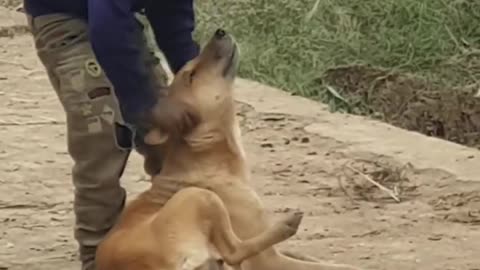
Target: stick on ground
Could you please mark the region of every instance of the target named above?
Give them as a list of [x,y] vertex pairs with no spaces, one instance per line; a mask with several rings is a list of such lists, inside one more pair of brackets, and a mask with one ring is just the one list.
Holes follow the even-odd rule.
[[393,198],[396,202],[400,202],[401,200],[397,197],[393,191],[380,184],[367,175],[357,169],[350,166],[351,165],[346,165],[346,169],[347,168],[360,175],[368,181],[370,182],[386,193]]

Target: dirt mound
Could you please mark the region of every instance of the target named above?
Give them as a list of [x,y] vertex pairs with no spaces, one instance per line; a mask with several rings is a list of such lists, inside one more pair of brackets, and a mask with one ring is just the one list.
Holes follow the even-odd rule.
[[390,72],[363,66],[351,66],[328,70],[323,80],[338,90],[351,106],[359,109],[353,113],[371,115],[378,119],[408,130],[417,131],[429,136],[433,136],[472,147],[480,147],[480,99],[475,97],[476,89],[443,89],[430,82],[408,75]]

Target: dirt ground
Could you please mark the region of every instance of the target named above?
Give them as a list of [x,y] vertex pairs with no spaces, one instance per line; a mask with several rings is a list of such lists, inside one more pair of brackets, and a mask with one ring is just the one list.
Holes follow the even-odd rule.
[[479,85],[473,84],[469,86],[446,89],[442,86],[436,85],[428,81],[409,74],[396,73],[365,66],[350,66],[331,69],[326,72],[325,81],[340,90],[342,94],[352,105],[361,114],[366,114],[401,128],[420,132],[425,135],[432,136],[468,146],[480,148],[480,99],[477,95]]
[[[294,209],[301,209],[307,213],[300,233],[281,247],[308,253],[321,259],[355,264],[371,270],[480,270],[480,182],[476,179],[461,179],[440,169],[419,169],[415,163],[409,165],[398,161],[395,155],[385,156],[358,149],[352,152],[342,151],[353,145],[332,137],[311,132],[306,127],[319,120],[316,115],[304,116],[283,113],[263,113],[250,104],[238,102],[247,154],[252,165],[253,183],[274,218]],[[0,38],[0,270],[16,270],[79,269],[75,243],[72,236],[73,216],[71,209],[73,196],[70,173],[72,163],[66,151],[64,117],[61,107],[33,50],[31,37],[22,31],[21,34]],[[139,156],[134,153],[122,181],[132,196],[148,186]],[[369,182],[368,177],[396,192],[401,202],[397,202]],[[421,141],[411,141],[407,147],[414,154],[420,147]],[[345,127],[339,124],[329,132],[340,134]],[[240,83],[237,91],[243,91]]]

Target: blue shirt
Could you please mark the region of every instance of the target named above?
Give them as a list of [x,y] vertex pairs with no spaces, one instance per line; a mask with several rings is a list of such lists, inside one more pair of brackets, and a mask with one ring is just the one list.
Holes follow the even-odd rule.
[[134,124],[139,115],[154,104],[155,100],[152,93],[156,91],[149,80],[148,71],[141,56],[141,52],[135,32],[138,27],[134,12],[145,9],[145,14],[149,21],[155,34],[157,44],[165,56],[173,72],[177,72],[186,62],[197,56],[199,49],[191,36],[195,26],[193,0],[24,0],[25,11],[34,17],[54,13],[66,13],[78,17],[83,18],[88,22],[90,39],[96,58],[114,87],[124,117],[127,122]]

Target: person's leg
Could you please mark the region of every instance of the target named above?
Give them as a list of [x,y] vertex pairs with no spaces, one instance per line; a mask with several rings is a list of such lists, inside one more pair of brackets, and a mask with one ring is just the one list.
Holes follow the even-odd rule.
[[[52,85],[56,92],[66,114],[68,151],[74,162],[72,173],[73,183],[75,189],[74,202],[74,210],[76,221],[74,233],[80,247],[80,257],[84,270],[93,270],[96,247],[115,222],[124,205],[126,194],[119,181],[130,153],[131,135],[128,129],[124,126],[112,86],[97,63],[89,41],[87,27],[84,21],[67,15],[55,14],[29,19],[38,55],[45,67]],[[164,83],[159,76],[160,72],[152,70],[152,76],[158,77],[160,84]],[[146,64],[154,66],[153,62],[146,51]]]

